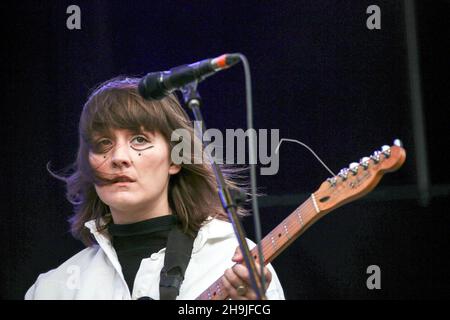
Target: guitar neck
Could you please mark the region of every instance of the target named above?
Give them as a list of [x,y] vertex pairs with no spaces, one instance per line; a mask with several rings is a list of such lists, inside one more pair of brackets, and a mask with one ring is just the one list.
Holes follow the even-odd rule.
[[[353,163],[347,168],[341,170],[338,175],[323,182],[318,190],[275,228],[261,241],[265,264],[272,261],[287,247],[308,228],[327,213],[347,203],[363,196],[372,190],[378,183],[385,172],[392,172],[400,168],[403,164],[406,158],[406,152],[401,146],[401,141],[397,139],[391,147],[387,146],[383,146],[380,151],[376,151],[369,157],[362,158],[359,163]],[[222,281],[223,275],[201,294],[197,299],[210,300],[223,300],[227,298],[227,294]],[[251,252],[253,258],[259,264],[256,246]]]
[[[285,219],[266,236],[261,241],[265,265],[266,264],[271,262],[305,231],[308,227],[312,225],[326,213],[319,210],[315,199],[314,194],[295,210]],[[218,279],[201,294],[195,299],[200,300],[225,300],[227,297],[226,291],[222,282],[223,276]],[[259,263],[257,247],[254,247],[251,251],[251,253],[256,262]]]

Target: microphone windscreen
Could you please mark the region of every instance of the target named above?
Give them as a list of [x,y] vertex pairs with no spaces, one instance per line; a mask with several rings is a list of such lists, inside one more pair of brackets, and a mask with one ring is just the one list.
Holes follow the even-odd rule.
[[154,99],[159,100],[165,97],[167,93],[162,84],[160,80],[160,72],[152,72],[154,73],[149,73],[140,80],[138,87],[139,94],[146,100]]

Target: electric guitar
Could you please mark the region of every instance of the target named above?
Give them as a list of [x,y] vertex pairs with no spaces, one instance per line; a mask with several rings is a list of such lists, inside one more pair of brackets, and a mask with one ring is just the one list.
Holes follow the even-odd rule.
[[[362,197],[374,189],[385,173],[395,171],[402,166],[406,158],[406,153],[402,146],[401,141],[396,139],[393,146],[383,146],[380,151],[376,151],[369,157],[363,157],[359,163],[351,163],[349,167],[341,170],[338,175],[328,179],[322,183],[318,190],[314,193],[266,236],[262,240],[262,249],[266,265],[272,261],[307,229],[326,214],[345,204]],[[218,279],[195,299],[199,300],[224,300],[228,297],[222,281],[223,276]],[[250,251],[257,264],[258,262],[257,246]]]

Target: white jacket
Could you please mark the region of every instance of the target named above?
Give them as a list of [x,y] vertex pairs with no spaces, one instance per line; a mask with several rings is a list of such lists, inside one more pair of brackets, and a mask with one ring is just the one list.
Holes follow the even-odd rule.
[[[57,268],[40,275],[37,280],[29,289],[25,295],[25,299],[83,299],[128,300],[146,296],[159,300],[159,288],[160,272],[164,263],[165,248],[147,258],[143,259],[136,275],[133,290],[131,294],[123,275],[117,255],[109,239],[97,231],[94,220],[85,223],[99,244],[87,248],[72,257]],[[191,259],[185,273],[185,278],[180,288],[178,299],[185,300],[192,300],[196,298],[217,279],[223,275],[225,270],[235,264],[231,259],[238,244],[231,224],[217,219],[213,219],[201,227],[194,242]],[[272,280],[266,293],[268,299],[285,299],[281,285],[273,268],[269,263],[268,267],[272,274]],[[248,239],[250,248],[256,245]]]

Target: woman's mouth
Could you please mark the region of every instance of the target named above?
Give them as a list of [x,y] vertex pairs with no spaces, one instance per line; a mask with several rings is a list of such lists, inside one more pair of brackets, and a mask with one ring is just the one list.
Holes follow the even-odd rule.
[[126,181],[121,181],[113,183],[115,185],[127,185],[132,183],[134,182]]
[[114,185],[127,185],[131,183],[135,182],[135,180],[127,176],[123,175],[122,176],[118,176],[111,180]]

